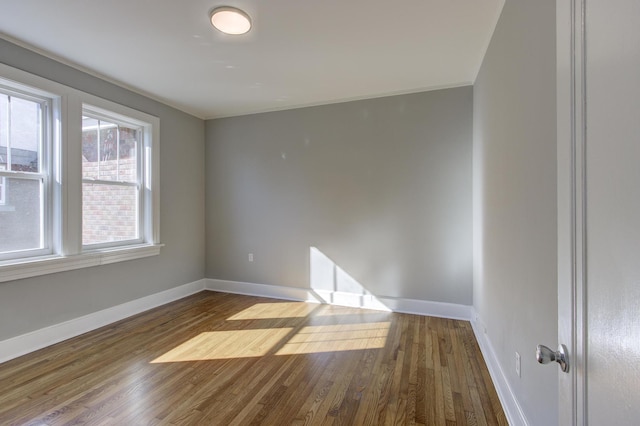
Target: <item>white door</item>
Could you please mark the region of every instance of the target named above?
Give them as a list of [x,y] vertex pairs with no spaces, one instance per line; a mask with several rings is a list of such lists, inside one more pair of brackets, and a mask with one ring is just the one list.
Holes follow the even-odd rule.
[[571,366],[568,374],[559,372],[560,424],[619,425],[640,425],[640,0],[558,0],[557,28],[558,48],[558,161],[559,341],[569,348]]

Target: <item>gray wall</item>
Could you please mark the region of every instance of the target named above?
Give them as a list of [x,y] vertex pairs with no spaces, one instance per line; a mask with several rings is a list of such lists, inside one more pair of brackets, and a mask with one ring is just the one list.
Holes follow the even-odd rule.
[[[228,280],[304,288],[310,285],[310,248],[315,247],[367,290],[376,295],[465,304],[472,304],[472,87],[451,89],[208,121],[206,125],[207,197],[207,277]],[[248,262],[248,253],[254,253],[255,262]]]
[[[487,334],[509,383],[531,425],[551,425],[557,423],[557,368],[539,366],[535,360],[535,348],[539,342],[555,347],[557,342],[557,315],[556,180],[555,1],[510,0],[506,2],[474,87],[474,305],[486,327]],[[515,351],[522,355],[521,378],[515,374]]]
[[203,278],[205,269],[204,204],[204,121],[76,70],[0,39],[0,62],[159,117],[161,140],[160,157],[161,175],[161,242],[165,244],[160,256],[9,282],[0,283],[0,341],[9,338],[84,315]]

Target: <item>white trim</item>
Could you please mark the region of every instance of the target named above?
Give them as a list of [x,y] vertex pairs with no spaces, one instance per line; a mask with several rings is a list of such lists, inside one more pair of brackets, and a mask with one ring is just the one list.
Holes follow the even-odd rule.
[[226,293],[246,295],[297,301],[318,302],[318,298],[314,296],[312,292],[308,289],[250,283],[213,279],[205,279],[205,289],[211,291],[216,291]]
[[440,302],[424,300],[398,298],[394,298],[381,296],[376,298],[394,312],[413,314],[468,321],[472,320],[472,307],[467,305]]
[[473,310],[471,306],[456,304],[410,299],[368,295],[303,288],[298,288],[223,280],[213,279],[206,279],[205,287],[207,290],[246,295],[321,303],[343,306],[359,307],[367,309],[389,310],[395,312],[450,318],[471,321]]
[[473,86],[473,81],[469,80],[465,80],[448,84],[429,86],[425,86],[407,90],[398,90],[363,96],[353,96],[344,98],[330,99],[314,102],[302,103],[264,108],[242,112],[225,113],[220,115],[208,115],[204,117],[205,121],[244,116],[306,108],[323,106],[376,99],[397,96],[417,94],[427,92],[466,87]]
[[314,289],[313,292],[317,302],[334,305],[387,311],[391,311],[392,310],[377,297],[370,294],[362,294],[328,290]]
[[0,205],[3,206],[7,203],[5,201],[6,199],[6,181],[4,176],[0,176]]
[[45,347],[49,346],[129,317],[154,308],[186,297],[204,290],[205,279],[190,283],[122,304],[96,312],[58,324],[5,340],[0,342],[0,363],[10,360]]
[[568,374],[558,372],[559,424],[574,425],[584,425],[588,419],[587,376],[587,363],[586,314],[585,309],[587,297],[586,286],[587,237],[586,230],[587,208],[586,180],[587,176],[586,159],[587,111],[586,78],[586,0],[563,0],[557,2],[556,18],[557,46],[557,158],[558,274],[558,342],[568,346],[570,367]]
[[123,247],[85,252],[80,254],[68,256],[47,256],[3,262],[0,263],[0,282],[4,282],[48,274],[73,270],[88,267],[103,265],[123,261],[138,259],[158,255],[163,244],[155,245],[142,245]]
[[486,333],[486,328],[483,322],[473,309],[473,319],[471,323],[475,336],[484,358],[491,377],[509,424],[512,426],[526,426],[529,424],[523,410],[510,386],[505,374],[497,358],[493,347]]

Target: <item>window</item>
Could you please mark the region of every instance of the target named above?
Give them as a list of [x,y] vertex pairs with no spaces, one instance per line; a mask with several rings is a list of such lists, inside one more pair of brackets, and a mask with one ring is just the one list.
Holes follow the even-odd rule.
[[141,203],[143,196],[143,170],[145,165],[140,161],[145,130],[144,123],[135,122],[128,117],[126,122],[109,115],[99,113],[85,105],[82,121],[82,190],[83,218],[82,241],[84,246],[112,245],[117,242],[140,242],[140,230],[143,226],[144,214],[144,207]]
[[47,155],[49,142],[49,133],[47,128],[50,99],[32,93],[22,92],[3,85],[0,89],[0,204],[4,205],[0,213],[0,259],[40,255],[50,253],[50,227],[47,218],[49,214],[50,185],[48,161]]
[[159,119],[147,114],[0,64],[0,282],[9,280],[155,255],[159,253]]

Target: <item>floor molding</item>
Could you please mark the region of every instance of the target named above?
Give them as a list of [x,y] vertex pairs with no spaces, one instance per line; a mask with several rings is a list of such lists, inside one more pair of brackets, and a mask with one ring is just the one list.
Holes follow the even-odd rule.
[[259,284],[224,280],[214,279],[205,279],[205,289],[219,292],[263,297],[297,301],[319,302],[311,291],[307,289]]
[[509,384],[491,343],[486,333],[486,328],[477,313],[473,312],[471,323],[477,341],[479,345],[498,395],[508,421],[511,426],[528,426],[528,421]]
[[203,279],[112,307],[61,323],[57,324],[15,337],[0,341],[0,363],[4,362],[68,339],[137,314],[188,296],[204,290],[206,280]]
[[290,287],[212,279],[207,279],[205,286],[207,290],[247,295],[301,301],[332,304],[342,306],[358,307],[370,309],[386,310],[396,312],[465,320],[470,321],[472,317],[472,306],[421,300],[369,295],[341,292]]

